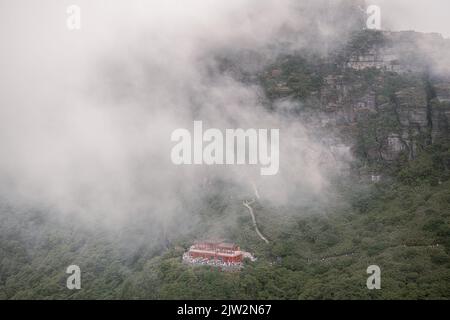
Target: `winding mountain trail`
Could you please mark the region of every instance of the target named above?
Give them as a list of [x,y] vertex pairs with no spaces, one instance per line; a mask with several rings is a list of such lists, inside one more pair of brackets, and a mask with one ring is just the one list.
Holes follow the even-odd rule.
[[256,186],[255,183],[252,182],[253,189],[256,197],[258,200],[260,197],[260,196]]
[[[255,215],[251,206],[253,204],[257,201],[255,200],[260,198],[256,185],[252,182],[251,184],[253,188],[254,194],[256,198],[254,198],[251,200],[244,200],[243,204],[248,210],[251,216],[253,225],[256,233],[266,244],[270,244],[268,240],[260,231],[258,227]],[[304,258],[309,262],[317,261],[324,262],[332,259],[336,259],[348,257],[357,256],[357,257],[361,254],[356,251],[351,251],[343,253],[329,256],[317,258]],[[391,249],[400,247],[407,248],[439,248],[440,244],[435,244],[411,245],[402,244],[398,245],[391,245],[384,249]]]
[[268,244],[269,242],[262,234],[259,229],[257,225],[256,219],[252,208],[251,205],[255,202],[255,198],[250,201],[245,200],[244,199],[243,204],[248,210],[252,218],[253,225],[255,229],[256,232],[260,238]]
[[[307,258],[305,259],[309,262],[313,262],[315,261],[320,262],[324,262],[332,259],[343,258],[343,257],[360,256],[360,253],[355,251],[351,251],[353,252],[348,252],[346,253],[329,256],[327,256],[319,258]],[[385,248],[385,250],[393,249],[398,248],[414,248],[421,249],[440,248],[440,244],[433,244],[415,245],[411,245],[401,244],[399,245],[392,245]]]

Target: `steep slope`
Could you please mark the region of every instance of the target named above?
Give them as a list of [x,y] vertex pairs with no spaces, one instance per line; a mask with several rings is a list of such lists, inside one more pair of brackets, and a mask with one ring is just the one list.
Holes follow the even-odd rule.
[[[449,46],[446,41],[434,35],[364,31],[356,34],[344,49],[327,58],[305,56],[300,53],[283,56],[262,71],[252,75],[241,69],[239,63],[231,59],[227,62],[233,76],[241,81],[260,85],[266,94],[263,103],[274,112],[283,112],[277,107],[281,101],[291,102],[290,117],[307,123],[312,130],[326,130],[334,138],[326,142],[335,149],[350,147],[355,158],[349,171],[344,172],[333,181],[333,195],[323,194],[329,201],[317,200],[315,204],[275,206],[260,199],[251,205],[260,231],[269,241],[262,241],[255,232],[252,220],[242,202],[248,195],[230,191],[233,187],[225,183],[217,193],[207,193],[205,200],[207,207],[196,215],[199,222],[193,229],[174,239],[154,239],[137,247],[127,247],[125,235],[103,233],[99,230],[81,231],[74,226],[49,219],[43,214],[31,210],[16,216],[16,209],[2,204],[1,210],[8,221],[0,225],[0,298],[149,298],[226,299],[395,298],[450,298],[450,146],[449,142],[450,100],[450,80],[434,69],[433,53],[413,50],[419,41],[432,42],[432,48]],[[181,263],[181,254],[195,239],[209,234],[218,221],[222,222],[222,232],[258,257],[257,262],[248,262],[241,273],[225,273],[209,268],[192,268]],[[83,271],[83,291],[65,291],[65,266],[71,264],[75,256]],[[366,268],[372,264],[380,265],[382,272],[382,291],[369,291],[366,287]]]

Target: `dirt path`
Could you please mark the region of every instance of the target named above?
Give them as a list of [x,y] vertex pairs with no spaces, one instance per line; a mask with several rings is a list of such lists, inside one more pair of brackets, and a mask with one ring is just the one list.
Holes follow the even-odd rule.
[[[355,251],[351,252],[349,252],[337,255],[327,256],[320,258],[312,259],[314,258],[306,258],[306,260],[310,262],[315,261],[319,261],[323,262],[328,260],[340,258],[344,257],[359,256],[359,253]],[[394,245],[386,247],[385,250],[397,248],[401,247],[404,248],[438,248],[441,246],[438,244],[434,244],[414,245],[412,246],[408,245],[403,244],[399,245]]]
[[262,234],[259,229],[257,225],[256,219],[252,208],[251,205],[256,201],[253,199],[250,201],[245,200],[244,199],[243,204],[248,210],[252,218],[253,225],[255,229],[256,232],[260,238],[268,244],[269,242]]

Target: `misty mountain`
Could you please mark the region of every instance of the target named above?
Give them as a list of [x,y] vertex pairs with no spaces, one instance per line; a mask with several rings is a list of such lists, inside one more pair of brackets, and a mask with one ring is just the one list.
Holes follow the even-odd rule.
[[[207,6],[197,0],[179,8],[151,1],[124,8],[120,3],[99,13],[98,4],[81,3],[88,15],[79,34],[60,29],[52,8],[44,25],[35,30],[28,24],[17,29],[19,37],[3,44],[0,98],[0,137],[0,299],[121,299],[449,299],[450,275],[450,66],[449,55],[450,41],[439,34],[410,31],[387,31],[366,29],[365,1],[263,1],[247,0]],[[262,177],[256,166],[175,166],[170,160],[170,133],[177,128],[191,128],[194,120],[201,120],[208,128],[280,128],[280,170],[276,176]],[[232,242],[257,257],[256,261],[245,260],[241,272],[224,272],[210,266],[194,267],[182,263],[182,255],[197,240],[219,238]],[[366,289],[367,266],[377,264],[383,271],[383,290],[370,291]],[[66,289],[66,267],[75,264],[82,270],[82,291]],[[244,204],[251,203],[253,218]],[[20,12],[21,3],[10,10]]]

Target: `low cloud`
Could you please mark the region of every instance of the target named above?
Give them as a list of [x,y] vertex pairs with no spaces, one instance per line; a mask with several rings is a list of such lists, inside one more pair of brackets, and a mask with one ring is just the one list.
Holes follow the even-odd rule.
[[[182,221],[195,221],[191,215],[203,205],[205,186],[219,180],[236,187],[244,198],[253,196],[253,184],[257,185],[264,200],[276,205],[308,201],[309,197],[319,195],[329,186],[329,177],[345,166],[347,160],[337,159],[321,141],[322,135],[286,113],[273,111],[264,106],[265,97],[261,88],[254,84],[246,84],[221,69],[219,59],[225,55],[236,56],[250,51],[255,58],[252,64],[244,64],[254,71],[261,70],[281,54],[304,51],[325,56],[341,43],[359,20],[343,19],[348,12],[334,9],[348,2],[270,0],[266,1],[253,0],[218,2],[194,0],[180,2],[170,1],[137,1],[127,5],[122,1],[78,1],[82,11],[82,28],[78,31],[67,31],[65,7],[70,3],[55,1],[40,3],[18,0],[3,5],[0,15],[2,26],[0,93],[0,143],[2,150],[0,161],[0,190],[7,199],[49,209],[53,214],[116,227],[134,220],[138,223],[147,219],[166,225],[178,224]],[[205,126],[217,128],[280,128],[280,172],[276,176],[261,178],[258,166],[199,166],[177,167],[170,160],[171,132],[179,127],[191,128],[194,120],[202,120]],[[286,111],[295,103],[286,101],[279,105]]]

